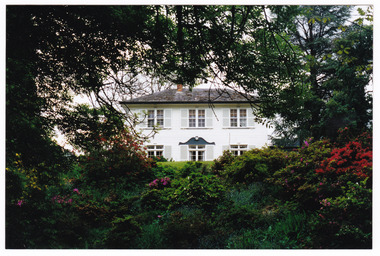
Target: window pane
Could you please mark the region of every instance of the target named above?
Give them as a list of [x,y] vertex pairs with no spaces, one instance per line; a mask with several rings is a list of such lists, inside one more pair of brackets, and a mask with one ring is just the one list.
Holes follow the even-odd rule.
[[237,119],[232,119],[231,117],[231,127],[237,127]]
[[149,145],[148,147],[147,145],[147,149],[154,149],[154,146],[153,145]]
[[154,110],[148,110],[148,118],[151,119],[153,118],[154,120]]
[[245,148],[246,150],[247,146],[248,145],[240,145],[240,148],[243,149]]
[[154,119],[148,119],[148,127],[154,127]]
[[247,122],[246,118],[241,118],[240,121],[240,127],[246,127],[247,126]]
[[158,145],[157,144],[156,149],[163,149],[163,145]]
[[163,155],[163,151],[156,151],[156,156],[162,156]]
[[204,151],[198,151],[198,161],[204,161]]
[[197,160],[197,156],[196,151],[190,151],[190,160],[192,161],[196,161]]
[[189,127],[196,127],[196,119],[189,119]]
[[246,117],[247,116],[247,112],[246,109],[240,109],[240,117],[243,118],[241,117]]
[[150,158],[154,157],[154,151],[148,151],[148,157]]
[[230,148],[233,149],[237,149],[238,147],[238,145],[231,145]]
[[205,110],[198,110],[198,127],[205,127]]
[[159,126],[163,126],[164,122],[164,120],[162,119],[157,119],[157,125]]
[[189,118],[195,119],[196,117],[196,111],[194,110],[189,110]]
[[198,118],[205,118],[205,110],[198,110]]
[[164,111],[162,110],[157,110],[157,118],[163,119],[164,115]]

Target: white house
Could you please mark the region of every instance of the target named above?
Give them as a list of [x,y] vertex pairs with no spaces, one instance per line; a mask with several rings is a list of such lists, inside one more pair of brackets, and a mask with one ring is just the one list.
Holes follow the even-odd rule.
[[154,127],[159,128],[159,132],[146,143],[149,156],[160,156],[177,161],[208,161],[213,160],[222,154],[224,150],[231,150],[234,154],[239,155],[251,148],[259,148],[269,143],[268,137],[270,130],[261,124],[255,123],[249,99],[254,99],[232,90],[202,89],[183,89],[181,84],[175,89],[170,89],[122,102],[121,103],[126,110],[138,115],[141,123],[136,126],[144,134],[150,133]]

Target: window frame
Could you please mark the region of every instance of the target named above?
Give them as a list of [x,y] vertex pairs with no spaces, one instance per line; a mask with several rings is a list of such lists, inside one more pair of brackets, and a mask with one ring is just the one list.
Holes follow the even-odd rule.
[[148,155],[149,158],[158,157],[162,157],[164,152],[164,145],[147,145],[146,148]]
[[191,128],[206,128],[206,109],[199,109],[195,108],[193,109],[189,109],[188,112],[188,127]]
[[160,128],[164,127],[165,119],[164,109],[148,109],[147,112],[147,127],[149,128],[160,127]]
[[[235,128],[247,128],[248,126],[248,112],[246,108],[231,108],[230,110],[229,121],[230,127]],[[244,116],[243,114],[244,112]]]
[[235,155],[235,156],[239,156],[243,154],[248,151],[248,145],[246,144],[233,144],[229,145],[229,151]]
[[189,162],[190,161],[205,161],[206,151],[206,146],[204,145],[188,145]]

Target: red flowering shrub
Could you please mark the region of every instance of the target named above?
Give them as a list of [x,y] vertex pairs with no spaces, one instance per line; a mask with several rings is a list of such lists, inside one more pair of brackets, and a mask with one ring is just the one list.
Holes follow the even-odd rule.
[[316,171],[319,174],[325,175],[328,177],[333,178],[338,175],[349,174],[353,174],[362,179],[372,176],[372,148],[371,143],[372,137],[368,133],[363,134],[353,141],[350,141],[343,147],[333,149],[330,157],[323,161],[320,166]]
[[85,171],[86,180],[90,183],[92,182],[102,186],[112,186],[112,184],[124,185],[128,187],[138,184],[143,184],[152,178],[151,162],[148,157],[142,146],[143,142],[139,140],[126,131],[124,129],[121,133],[107,137],[100,136],[96,147],[92,148],[83,159],[82,166]]

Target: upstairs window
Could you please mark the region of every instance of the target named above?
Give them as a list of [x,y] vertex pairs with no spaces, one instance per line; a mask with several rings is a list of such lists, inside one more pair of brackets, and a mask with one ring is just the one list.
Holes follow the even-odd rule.
[[247,110],[245,109],[230,109],[230,126],[233,127],[247,127]]
[[164,111],[162,110],[158,110],[154,109],[156,110],[148,110],[148,127],[160,126],[161,128],[164,124]]
[[203,109],[190,109],[189,112],[189,127],[205,127],[206,121],[205,110]]

